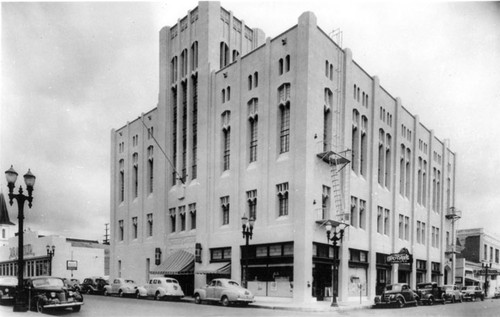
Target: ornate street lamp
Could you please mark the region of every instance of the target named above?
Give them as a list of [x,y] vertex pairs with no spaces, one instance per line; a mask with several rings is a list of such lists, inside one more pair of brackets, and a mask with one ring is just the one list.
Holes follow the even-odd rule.
[[24,293],[23,281],[24,267],[24,259],[23,238],[24,204],[26,200],[30,209],[32,206],[32,201],[33,199],[32,194],[36,178],[29,170],[24,176],[24,180],[26,185],[26,189],[28,194],[27,196],[23,194],[22,186],[19,187],[19,194],[14,194],[15,183],[17,179],[18,173],[14,170],[11,164],[11,168],[5,172],[7,181],[7,185],[9,189],[9,202],[12,207],[13,203],[13,199],[17,200],[18,210],[18,283],[14,306],[13,309],[14,312],[26,312],[28,309],[26,301],[25,302],[26,297]]
[[252,216],[249,220],[245,213],[241,219],[242,221],[242,232],[243,236],[246,240],[245,253],[245,271],[243,275],[243,283],[242,283],[245,288],[247,287],[248,262],[248,253],[249,239],[252,239],[253,232],[253,228],[255,221]]
[[[337,298],[336,294],[334,292],[334,278],[339,275],[337,273],[338,269],[337,264],[337,259],[335,255],[335,248],[338,243],[342,242],[344,234],[344,230],[350,225],[344,223],[340,223],[331,221],[328,221],[325,226],[327,238],[327,241],[330,242],[331,241],[334,248],[333,253],[333,258],[334,264],[333,262],[332,277],[332,300],[331,307],[338,307]],[[339,228],[341,224],[345,227]]]
[[49,266],[49,276],[52,276],[52,258],[54,257],[55,251],[55,246],[46,245],[47,252],[47,256],[48,255],[50,259]]

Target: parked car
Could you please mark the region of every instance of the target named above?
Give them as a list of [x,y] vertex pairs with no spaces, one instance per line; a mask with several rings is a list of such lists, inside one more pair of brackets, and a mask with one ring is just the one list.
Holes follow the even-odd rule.
[[80,281],[77,279],[73,279],[63,278],[63,280],[66,286],[69,288],[76,290],[76,289],[80,290]]
[[462,303],[463,301],[462,292],[461,294],[460,288],[456,285],[445,285],[441,287],[444,291],[445,292],[444,296],[446,301],[450,301],[453,303],[458,302]]
[[9,302],[14,300],[15,295],[18,282],[18,278],[9,276],[3,276],[5,277],[0,277],[0,301],[3,302]]
[[419,297],[421,303],[424,304],[432,305],[436,302],[440,302],[445,305],[445,291],[434,282],[430,282],[428,283],[421,283],[417,284],[417,294]]
[[149,283],[142,286],[137,287],[136,294],[136,298],[143,298],[153,296],[155,300],[168,299],[173,299],[178,300],[184,296],[182,289],[177,280],[173,278],[164,278],[153,278],[149,280]]
[[104,286],[104,295],[107,296],[114,294],[116,294],[120,296],[120,297],[127,296],[132,296],[136,295],[137,290],[138,286],[133,280],[121,278],[117,278],[113,280],[113,282],[108,285]]
[[399,308],[402,308],[407,305],[412,304],[416,306],[418,305],[418,295],[410,288],[408,284],[404,283],[398,283],[396,284],[386,285],[383,292],[381,296],[376,296],[374,301],[375,303],[375,307],[391,306],[395,306]]
[[494,298],[500,298],[500,288],[498,287],[496,287],[495,290],[493,297]]
[[84,279],[83,283],[79,285],[79,287],[74,286],[82,293],[91,294],[103,294],[104,292],[104,288],[107,284],[108,286],[108,281],[101,277],[90,277]]
[[466,300],[474,301],[478,298],[480,298],[482,302],[483,300],[484,302],[485,295],[483,290],[478,286],[464,286],[461,291],[462,293],[463,299]]
[[228,306],[234,303],[239,303],[243,305],[246,305],[254,301],[254,295],[248,290],[240,286],[236,281],[222,278],[212,280],[209,284],[204,287],[195,289],[193,296],[195,300],[195,303],[200,304],[204,301],[219,302],[224,306]]
[[83,303],[83,297],[79,292],[68,289],[64,284],[63,279],[57,277],[47,276],[42,277],[33,277],[25,279],[25,283],[24,284],[26,293],[29,294],[30,309],[35,310],[39,312],[43,312],[48,309],[59,309],[72,308],[74,312],[79,312]]

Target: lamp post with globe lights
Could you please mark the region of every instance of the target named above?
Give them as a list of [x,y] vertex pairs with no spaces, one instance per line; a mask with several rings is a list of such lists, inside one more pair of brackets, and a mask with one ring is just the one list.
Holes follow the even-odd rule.
[[242,283],[245,288],[247,287],[248,262],[248,253],[249,239],[252,239],[254,223],[255,223],[255,220],[252,216],[249,220],[245,213],[241,219],[242,219],[242,232],[243,236],[246,240],[245,251],[245,271],[243,275],[243,283]]
[[50,259],[49,266],[49,276],[52,276],[52,258],[54,257],[55,253],[55,247],[53,244],[52,246],[48,245],[46,247],[47,251],[47,255],[48,255]]
[[[337,273],[338,267],[337,260],[335,249],[338,243],[342,241],[344,235],[344,231],[349,225],[345,223],[339,223],[335,221],[328,221],[325,226],[327,237],[327,242],[332,241],[332,246],[334,247],[333,254],[333,260],[334,260],[332,272],[332,300],[331,307],[338,307],[337,296],[334,284],[335,277],[339,276]],[[340,225],[343,225],[344,227],[340,229]],[[337,232],[337,227],[339,229]]]
[[32,194],[36,178],[31,172],[30,170],[24,175],[24,179],[26,186],[26,190],[28,195],[24,195],[22,186],[19,187],[18,194],[14,194],[15,183],[17,179],[18,174],[11,165],[11,168],[5,172],[7,181],[7,185],[9,189],[9,203],[12,207],[14,199],[17,201],[18,209],[18,277],[18,282],[17,289],[13,311],[16,312],[26,312],[28,309],[24,292],[23,282],[24,264],[23,232],[24,232],[23,226],[24,216],[24,203],[27,201],[30,208],[32,207],[32,202],[33,198]]

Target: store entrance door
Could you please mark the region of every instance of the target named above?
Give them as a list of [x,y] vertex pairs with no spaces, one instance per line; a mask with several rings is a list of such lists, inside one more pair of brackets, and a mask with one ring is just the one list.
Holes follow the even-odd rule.
[[[313,266],[313,275],[312,296],[315,297],[319,301],[324,301],[326,296],[331,298],[332,294],[332,264],[319,263],[315,263]],[[338,279],[338,276],[334,278]],[[325,300],[331,300],[330,298]]]

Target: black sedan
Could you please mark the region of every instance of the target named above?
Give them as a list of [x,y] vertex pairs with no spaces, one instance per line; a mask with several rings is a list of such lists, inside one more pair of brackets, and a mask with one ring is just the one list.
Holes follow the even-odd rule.
[[47,277],[33,277],[25,280],[25,291],[29,296],[29,301],[30,309],[40,312],[49,309],[60,309],[71,308],[76,312],[80,311],[81,307],[83,304],[83,296],[77,291],[73,291],[65,286],[63,279],[56,277],[45,276]]
[[0,277],[0,301],[3,302],[9,302],[14,300],[15,295],[18,282],[17,277],[5,276],[4,277]]

